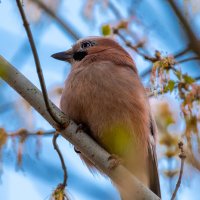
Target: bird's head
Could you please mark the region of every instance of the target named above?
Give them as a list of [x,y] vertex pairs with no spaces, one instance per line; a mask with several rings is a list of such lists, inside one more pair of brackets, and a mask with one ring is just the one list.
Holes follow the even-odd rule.
[[53,54],[52,57],[56,59],[68,62],[72,64],[77,63],[77,64],[81,63],[98,61],[105,60],[112,60],[117,64],[125,64],[127,63],[128,65],[135,66],[131,57],[115,40],[109,37],[102,37],[98,36],[100,37],[89,37],[82,39],[78,40],[72,47],[72,48],[66,51],[61,52]]

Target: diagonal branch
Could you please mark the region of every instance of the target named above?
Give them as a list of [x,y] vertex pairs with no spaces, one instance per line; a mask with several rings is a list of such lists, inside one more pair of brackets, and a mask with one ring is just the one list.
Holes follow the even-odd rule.
[[187,45],[186,48],[185,48],[179,52],[174,54],[174,58],[177,58],[182,56],[189,52],[191,49],[190,45]]
[[52,18],[60,25],[62,29],[70,35],[73,40],[77,40],[81,38],[81,34],[76,31],[72,27],[68,25],[68,23],[61,18],[57,16],[55,12],[48,7],[45,3],[40,0],[30,0],[37,5],[43,10],[45,11],[47,15],[48,15]]
[[200,56],[200,47],[199,42],[191,27],[189,23],[178,8],[175,2],[173,1],[175,0],[168,0],[168,1],[177,17],[179,19],[183,26],[185,32],[189,41],[191,49],[193,49],[194,52],[199,56]]
[[[126,191],[129,197],[130,198],[125,200],[139,199],[158,200],[161,199],[156,196],[153,192],[146,187],[137,179],[121,164],[117,166],[112,170],[109,168],[110,164],[109,157],[110,159],[110,154],[108,153],[102,148],[94,141],[85,132],[81,131],[77,131],[78,126],[61,112],[54,104],[50,102],[51,106],[52,106],[55,113],[59,116],[67,123],[69,122],[69,126],[63,130],[61,130],[61,135],[80,150],[83,155],[87,157],[97,168],[106,174],[117,184]],[[57,125],[50,115],[45,106],[44,100],[40,91],[24,76],[16,69],[10,64],[2,57],[0,55],[0,77],[5,81],[13,88],[33,106],[53,127],[57,129]]]
[[38,76],[40,83],[44,99],[46,107],[51,116],[55,121],[56,122],[62,126],[64,125],[60,118],[55,115],[54,112],[53,112],[48,100],[48,96],[44,79],[42,69],[40,63],[39,57],[35,45],[31,30],[30,29],[29,24],[26,18],[26,16],[21,3],[20,0],[16,0],[18,8],[20,12],[20,14],[22,18],[24,25],[29,41],[32,51],[33,54],[36,67]]

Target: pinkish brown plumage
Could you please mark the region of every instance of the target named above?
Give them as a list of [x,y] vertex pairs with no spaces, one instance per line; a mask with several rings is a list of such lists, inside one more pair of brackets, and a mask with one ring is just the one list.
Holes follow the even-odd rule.
[[[125,166],[139,179],[160,197],[160,189],[157,171],[157,167],[155,151],[155,146],[150,140],[151,135],[155,138],[155,125],[152,119],[149,105],[144,88],[140,82],[134,62],[128,53],[116,42],[113,39],[105,37],[90,37],[85,39],[80,40],[68,51],[55,54],[52,56],[58,59],[67,61],[72,64],[72,69],[66,81],[61,100],[61,110],[65,113],[74,121],[85,125],[90,129],[89,134],[104,148],[111,154],[121,157]],[[82,156],[87,165],[91,168],[95,167],[87,159]]]

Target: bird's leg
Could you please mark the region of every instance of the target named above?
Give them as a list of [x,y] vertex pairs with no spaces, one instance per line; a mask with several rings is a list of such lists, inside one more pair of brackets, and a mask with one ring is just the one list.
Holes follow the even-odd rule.
[[74,151],[79,154],[82,153],[75,147],[74,146]]
[[108,157],[109,165],[109,169],[111,170],[118,166],[118,165],[122,164],[123,160],[117,155],[116,154],[112,154]]
[[[81,123],[79,124],[78,125],[78,126],[76,130],[76,133],[80,131],[83,131],[87,133],[88,134],[89,134],[89,130],[90,131],[88,127],[87,126],[87,125]],[[75,147],[74,146],[74,151],[79,154],[82,152],[80,151]]]
[[83,132],[89,133],[89,128],[87,127],[88,126],[82,123],[81,123],[79,124],[78,125],[78,126],[76,130],[76,133],[80,131],[85,131]]

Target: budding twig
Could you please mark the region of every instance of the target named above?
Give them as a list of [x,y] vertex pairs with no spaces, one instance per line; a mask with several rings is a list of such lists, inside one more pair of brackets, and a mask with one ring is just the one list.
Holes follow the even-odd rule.
[[132,42],[127,41],[125,37],[121,34],[117,28],[113,28],[113,33],[119,36],[126,45],[128,47],[135,51],[137,53],[139,53],[137,54],[143,57],[143,58],[152,62],[154,62],[158,61],[158,58],[156,57],[152,57],[143,53],[138,50],[138,45],[135,46],[130,43]]
[[178,145],[181,152],[179,155],[179,157],[181,160],[181,166],[178,180],[176,184],[176,185],[175,189],[171,198],[171,200],[174,200],[176,196],[178,190],[181,184],[182,177],[183,173],[184,163],[186,157],[183,147],[183,142],[179,142],[179,143]]

